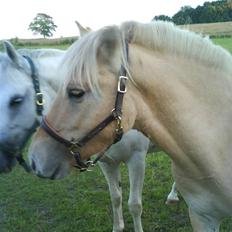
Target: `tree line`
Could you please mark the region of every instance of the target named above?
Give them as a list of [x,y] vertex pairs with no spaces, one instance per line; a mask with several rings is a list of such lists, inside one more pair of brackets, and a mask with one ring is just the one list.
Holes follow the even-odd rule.
[[[206,2],[201,6],[197,6],[195,9],[190,6],[183,6],[176,14],[171,17],[164,15],[159,15],[154,17],[153,20],[171,21],[178,25],[191,24],[207,23],[220,22],[232,21],[232,0],[219,0],[211,2]],[[57,25],[54,24],[52,17],[44,13],[38,13],[30,24],[28,29],[35,33],[43,35],[43,37],[51,37],[54,31],[56,31]]]
[[154,17],[153,20],[156,20],[171,21],[178,25],[191,24],[208,23],[221,22],[232,21],[232,1],[230,0],[218,0],[220,1],[209,2],[205,2],[202,6],[198,6],[195,8],[190,7],[192,6],[184,6],[175,14],[171,17],[164,15],[159,15]]

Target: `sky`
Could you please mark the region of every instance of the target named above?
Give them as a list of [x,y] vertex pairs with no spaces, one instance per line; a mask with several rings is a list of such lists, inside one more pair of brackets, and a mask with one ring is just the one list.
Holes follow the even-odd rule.
[[37,38],[42,36],[32,34],[34,33],[27,29],[29,25],[33,20],[37,13],[45,13],[52,17],[55,24],[58,26],[53,36],[55,38],[70,36],[75,36],[79,35],[75,22],[77,19],[83,26],[87,26],[94,30],[98,29],[104,26],[114,24],[118,25],[124,21],[131,20],[135,20],[141,22],[150,22],[154,16],[162,14],[172,16],[182,8],[180,7],[188,5],[194,8],[199,5],[203,5],[206,0],[128,0],[66,0],[6,0],[1,2],[0,25],[0,39],[8,39],[17,37],[20,38]]

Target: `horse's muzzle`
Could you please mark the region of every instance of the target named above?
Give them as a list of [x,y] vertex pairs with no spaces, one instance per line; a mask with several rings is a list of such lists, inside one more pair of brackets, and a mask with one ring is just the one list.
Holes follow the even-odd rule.
[[14,157],[9,153],[2,151],[0,151],[0,174],[3,173],[9,173],[16,164],[16,158]]

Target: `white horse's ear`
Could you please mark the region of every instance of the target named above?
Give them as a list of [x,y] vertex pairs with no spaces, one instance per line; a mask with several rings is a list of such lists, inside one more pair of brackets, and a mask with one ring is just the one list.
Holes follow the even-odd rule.
[[79,30],[80,36],[81,37],[82,37],[89,32],[92,31],[89,27],[84,28],[78,21],[75,21],[76,24]]
[[13,63],[17,65],[17,66],[24,67],[25,65],[25,60],[16,50],[12,44],[8,41],[4,41],[3,43],[4,47],[6,53]]
[[109,65],[113,68],[118,70],[120,66],[121,62],[122,44],[122,40],[121,35],[119,28],[115,26],[110,26],[112,27],[108,27],[104,28],[98,41],[97,50],[97,55],[98,59],[101,63]]

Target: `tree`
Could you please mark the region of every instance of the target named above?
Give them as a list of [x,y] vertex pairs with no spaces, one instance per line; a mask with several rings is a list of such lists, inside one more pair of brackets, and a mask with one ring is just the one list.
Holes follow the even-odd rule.
[[152,20],[157,20],[168,21],[172,21],[172,20],[169,16],[163,15],[157,15],[159,16],[155,16]]
[[173,22],[178,25],[189,24],[193,23],[192,22],[192,15],[194,11],[194,9],[192,7],[188,6],[184,6],[182,7],[181,7],[180,11],[177,12],[172,18]]
[[188,6],[181,7],[180,11],[177,12],[172,18],[173,22],[176,24],[207,23],[219,22],[232,21],[232,0],[217,0],[219,1],[215,1],[211,2],[207,1],[201,6],[198,6],[194,9]]
[[35,33],[41,34],[44,38],[46,37],[50,37],[54,34],[51,32],[56,31],[57,25],[54,24],[53,19],[52,17],[46,14],[42,13],[38,13],[31,23],[30,22],[28,30],[30,30],[34,32]]

